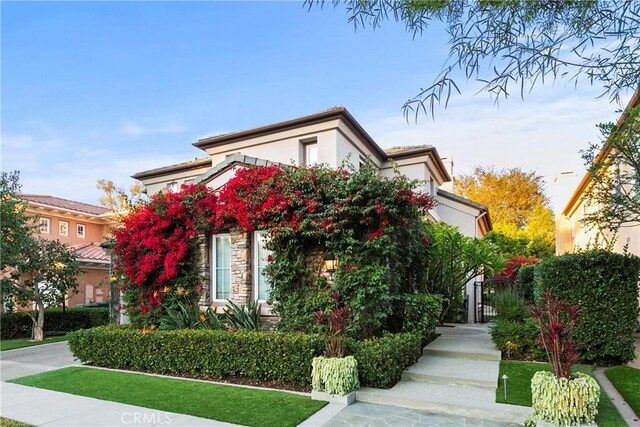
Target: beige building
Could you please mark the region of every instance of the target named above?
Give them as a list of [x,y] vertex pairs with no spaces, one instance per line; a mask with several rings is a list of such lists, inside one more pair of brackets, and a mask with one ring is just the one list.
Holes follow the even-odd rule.
[[39,216],[39,237],[46,239],[57,240],[70,246],[75,253],[80,264],[81,272],[77,278],[79,293],[67,297],[66,304],[69,308],[79,304],[101,303],[108,302],[109,290],[108,278],[110,258],[100,244],[108,238],[110,226],[113,225],[113,217],[107,214],[107,210],[102,207],[47,195],[27,194],[19,194],[20,198],[28,203],[25,213],[30,216]]
[[[441,189],[452,181],[450,169],[452,163],[445,164],[434,146],[401,146],[383,150],[344,107],[336,107],[319,113],[252,129],[204,138],[192,144],[205,152],[206,156],[190,161],[137,173],[132,177],[142,182],[150,196],[162,190],[177,190],[184,183],[203,183],[213,189],[219,189],[233,176],[238,168],[266,165],[275,163],[305,166],[322,163],[334,168],[349,163],[356,169],[370,161],[384,176],[393,176],[396,170],[407,177],[423,182],[421,191],[433,196],[439,203],[431,212],[432,218],[457,226],[466,236],[481,237],[491,229],[491,221],[485,207]],[[203,304],[224,303],[226,298],[242,304],[251,298],[264,302],[269,292],[267,280],[261,273],[268,255],[261,244],[265,234],[258,232],[248,235],[233,233],[209,236],[203,249],[204,255],[203,273],[209,285]]]
[[[640,255],[640,224],[636,223],[626,224],[616,235],[590,227],[585,226],[582,221],[585,215],[598,209],[598,206],[587,203],[585,199],[585,194],[591,184],[591,175],[587,172],[575,189],[564,209],[556,218],[556,254],[571,253],[579,250],[602,245],[605,240],[614,242],[613,250],[617,252],[623,252],[626,248],[631,254]],[[640,88],[637,89],[627,107],[626,111],[637,106],[640,102]],[[610,154],[610,148],[605,146],[598,155],[596,161],[599,161]],[[618,126],[625,118],[626,114],[624,112],[618,120]],[[622,169],[627,166],[621,165]]]

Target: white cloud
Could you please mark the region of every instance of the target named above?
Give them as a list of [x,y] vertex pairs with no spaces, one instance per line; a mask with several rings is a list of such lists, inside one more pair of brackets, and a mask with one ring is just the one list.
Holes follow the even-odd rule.
[[[442,157],[452,157],[455,164],[454,173],[468,172],[476,165],[494,165],[498,168],[521,167],[532,170],[545,177],[547,184],[547,192],[551,197],[554,210],[559,211],[566,202],[577,180],[582,177],[585,169],[579,151],[586,148],[589,142],[598,141],[599,133],[594,124],[617,119],[616,105],[594,99],[594,93],[572,92],[552,88],[527,96],[524,101],[514,98],[501,102],[498,108],[486,96],[459,95],[447,110],[439,109],[435,121],[425,116],[420,118],[418,124],[408,123],[401,114],[386,116],[377,111],[362,119],[363,125],[382,147],[398,145],[430,144],[435,146]],[[554,184],[554,177],[561,172],[576,171],[578,178],[571,180],[563,179],[560,184]]]
[[145,126],[132,121],[123,121],[119,129],[122,134],[130,136],[139,136],[153,134],[175,134],[184,132],[187,129],[181,124],[176,122],[163,124],[159,126]]

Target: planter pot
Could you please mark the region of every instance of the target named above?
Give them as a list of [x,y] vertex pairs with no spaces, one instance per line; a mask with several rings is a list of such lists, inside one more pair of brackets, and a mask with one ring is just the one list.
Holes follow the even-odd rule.
[[558,426],[589,424],[593,422],[595,418],[600,395],[600,387],[594,378],[582,373],[576,373],[571,379],[563,378],[557,378],[552,372],[540,371],[534,375],[531,382],[532,392],[532,420],[546,421]]
[[356,391],[352,391],[344,395],[330,394],[316,390],[312,390],[311,396],[312,400],[324,401],[333,404],[345,405],[349,405],[355,402],[356,395]]
[[359,387],[358,377],[357,362],[352,356],[341,358],[335,358],[315,357],[312,362],[312,396],[317,396],[316,400],[335,401],[339,403],[347,404],[352,403],[355,397],[355,393],[343,403],[343,399],[339,399],[340,396],[347,396]]

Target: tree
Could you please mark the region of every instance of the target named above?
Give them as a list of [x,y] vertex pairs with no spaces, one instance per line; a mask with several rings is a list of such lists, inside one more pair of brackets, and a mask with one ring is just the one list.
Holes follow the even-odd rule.
[[601,230],[609,230],[614,234],[622,227],[631,226],[640,221],[640,105],[636,105],[625,112],[617,124],[609,123],[599,125],[602,135],[602,139],[599,143],[591,144],[589,148],[583,152],[583,158],[587,166],[591,181],[585,193],[584,202],[586,206],[594,206],[598,209],[589,209],[583,219],[585,225]]
[[[621,92],[638,84],[640,75],[640,2],[624,0],[605,1],[539,0],[520,1],[460,0],[441,1],[431,0],[398,1],[390,0],[352,0],[345,3],[338,0],[332,0],[334,7],[345,5],[349,21],[357,27],[380,27],[384,21],[391,20],[402,23],[414,37],[421,36],[433,23],[443,23],[449,38],[449,56],[433,83],[422,89],[402,106],[406,117],[429,112],[433,116],[435,106],[444,101],[446,107],[452,94],[461,93],[454,79],[456,71],[463,73],[467,80],[474,79],[483,85],[481,91],[488,92],[497,102],[502,96],[506,98],[515,87],[522,97],[536,85],[550,79],[562,79],[576,83],[580,80],[603,86],[602,95],[617,101]],[[324,5],[325,0],[306,0],[307,6]]]
[[2,254],[0,268],[0,279],[3,301],[28,305],[35,305],[36,310],[29,313],[33,322],[33,339],[43,340],[44,312],[45,306],[60,303],[66,294],[74,291],[77,286],[75,276],[80,272],[75,256],[68,246],[59,242],[34,237],[37,233],[36,217],[25,216],[26,203],[16,196],[20,190],[19,173],[15,171],[10,173],[3,173],[0,177],[0,226]]
[[548,199],[544,192],[544,182],[541,176],[516,168],[497,170],[493,168],[476,167],[471,174],[460,174],[455,181],[457,193],[488,207],[493,223],[493,230],[484,237],[499,246],[502,257],[510,258],[516,256],[534,256],[540,258],[551,255],[555,252],[555,223],[552,210],[548,207]]
[[24,214],[27,204],[16,196],[21,188],[19,181],[19,171],[2,172],[0,176],[0,277],[2,285],[2,302],[5,307],[12,307],[13,302],[11,294],[5,286],[17,267],[23,253],[21,249],[37,230],[33,217],[29,217]]
[[495,272],[501,271],[504,266],[504,259],[499,255],[496,247],[489,240],[472,238],[462,235],[455,227],[442,223],[428,223],[428,232],[431,242],[428,267],[427,271],[426,292],[432,294],[439,294],[443,296],[443,309],[440,320],[444,320],[449,310],[459,302],[465,285],[471,280],[481,275],[490,276]]
[[143,187],[139,184],[135,184],[131,186],[128,192],[122,187],[116,185],[113,181],[106,179],[101,179],[97,181],[97,188],[102,190],[104,194],[100,197],[99,201],[102,206],[113,212],[120,222],[133,208],[147,199],[146,195],[143,191]]

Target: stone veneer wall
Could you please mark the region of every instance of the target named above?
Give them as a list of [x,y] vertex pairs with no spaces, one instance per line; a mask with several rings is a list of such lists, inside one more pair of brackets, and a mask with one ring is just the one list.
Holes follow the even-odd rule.
[[252,296],[251,240],[249,234],[238,232],[230,232],[231,246],[231,293],[230,300],[237,304],[246,304]]
[[198,269],[199,273],[203,279],[202,282],[203,288],[198,303],[203,310],[212,304],[211,294],[210,261],[211,240],[210,235],[200,234],[198,237],[199,250],[200,256],[198,263]]

